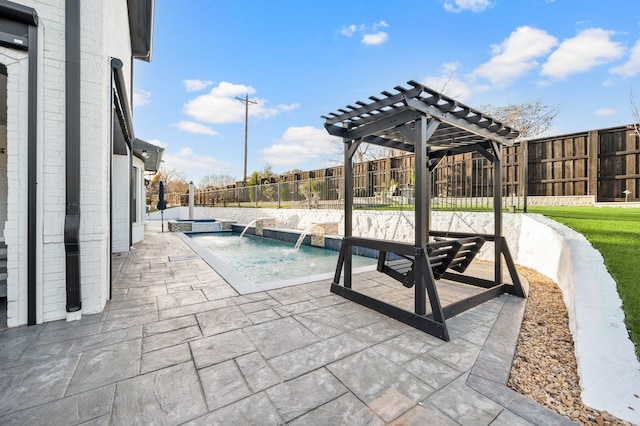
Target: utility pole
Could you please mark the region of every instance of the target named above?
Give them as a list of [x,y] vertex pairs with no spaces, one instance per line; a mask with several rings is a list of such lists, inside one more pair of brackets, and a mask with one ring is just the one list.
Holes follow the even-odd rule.
[[243,99],[236,96],[235,99],[239,100],[245,104],[245,126],[244,149],[244,175],[243,182],[247,183],[247,164],[248,132],[248,109],[250,104],[257,104],[257,101],[253,101],[248,99],[248,92]]

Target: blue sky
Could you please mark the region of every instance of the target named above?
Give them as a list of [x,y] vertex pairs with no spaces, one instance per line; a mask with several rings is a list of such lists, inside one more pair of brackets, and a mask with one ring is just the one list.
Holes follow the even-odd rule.
[[204,175],[229,175],[242,180],[244,159],[244,104],[234,98],[247,96],[256,103],[249,106],[248,173],[271,165],[276,174],[295,169],[319,169],[336,162],[336,146],[326,132],[320,116],[393,88],[414,79],[474,107],[507,105],[540,99],[544,105],[557,105],[560,111],[549,134],[562,134],[632,123],[630,94],[633,89],[636,100],[640,99],[640,17],[637,0],[383,0],[356,1],[246,0],[202,0],[176,1],[156,0],[153,54],[151,63],[134,61],[134,124],[137,137],[165,147],[163,168],[179,172],[197,184]]

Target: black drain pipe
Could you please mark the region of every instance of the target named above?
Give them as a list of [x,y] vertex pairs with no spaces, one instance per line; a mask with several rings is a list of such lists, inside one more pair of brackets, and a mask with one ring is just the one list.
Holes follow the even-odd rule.
[[81,311],[80,262],[79,231],[80,223],[80,80],[80,0],[65,0],[65,91],[66,171],[66,199],[64,233],[66,261],[66,310],[68,313]]

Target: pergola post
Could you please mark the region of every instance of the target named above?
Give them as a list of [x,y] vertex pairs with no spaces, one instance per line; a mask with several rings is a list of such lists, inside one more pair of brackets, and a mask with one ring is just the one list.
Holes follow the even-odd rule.
[[501,146],[494,142],[492,142],[494,162],[493,160],[494,176],[493,188],[494,198],[494,220],[495,250],[494,254],[495,260],[494,264],[495,274],[495,282],[499,284],[503,284],[502,265],[502,180],[502,170],[501,166],[502,152]]
[[[344,228],[344,238],[352,237],[353,192],[353,165],[351,149],[354,144],[354,141],[344,140],[344,201],[345,205]],[[350,245],[346,245],[344,251],[344,286],[348,288],[352,288],[352,249]]]
[[[415,147],[415,182],[416,186],[415,195],[415,236],[416,260],[425,255],[429,229],[430,207],[430,194],[429,173],[426,166],[428,157],[427,152],[427,139],[426,141],[427,118],[423,116],[416,122],[414,143]],[[415,302],[415,314],[424,315],[426,311],[426,287],[425,282],[422,278],[425,271],[423,271],[423,262],[415,261]]]

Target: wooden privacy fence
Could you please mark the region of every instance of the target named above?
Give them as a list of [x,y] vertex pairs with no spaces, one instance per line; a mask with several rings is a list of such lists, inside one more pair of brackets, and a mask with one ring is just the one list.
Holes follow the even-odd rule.
[[[502,172],[503,204],[520,207],[525,197],[590,196],[599,202],[640,201],[640,138],[631,126],[617,127],[524,141],[503,149]],[[195,205],[300,208],[342,208],[342,200],[344,167],[337,166],[324,169],[284,174],[255,186],[245,186],[240,183],[224,188],[196,190]],[[433,207],[438,208],[492,208],[493,172],[492,164],[478,153],[467,153],[445,158],[432,173]],[[375,207],[397,204],[411,208],[413,184],[414,159],[413,154],[358,163],[354,165],[354,199],[357,207]],[[168,205],[188,205],[188,194],[168,194],[167,199]]]

